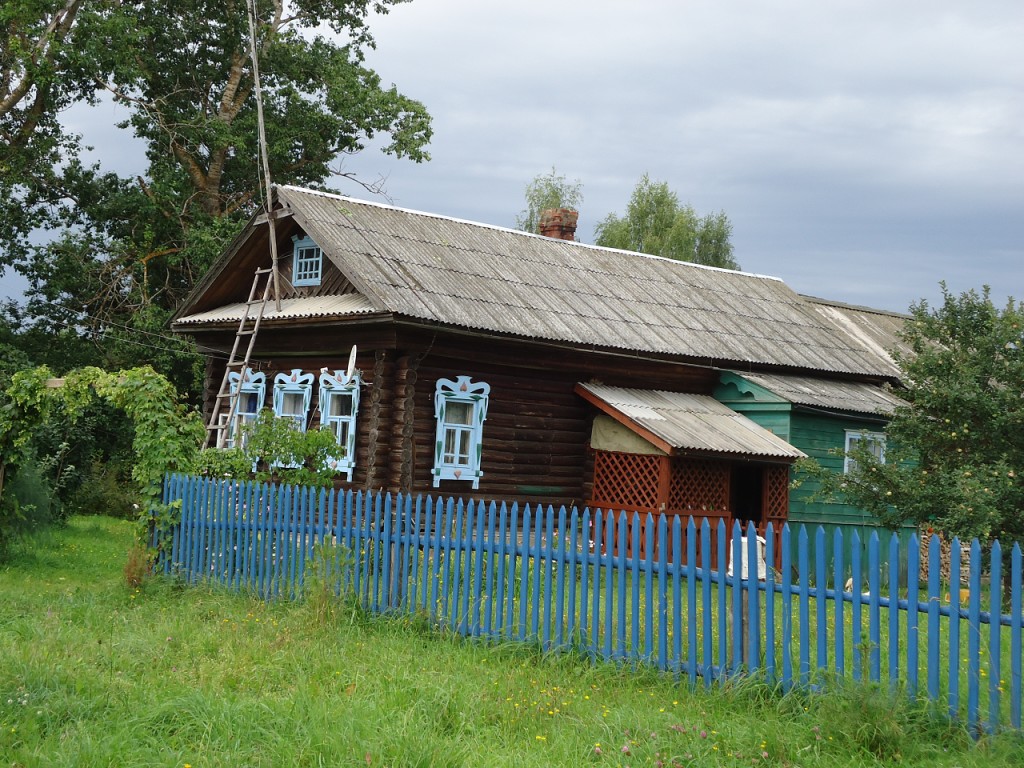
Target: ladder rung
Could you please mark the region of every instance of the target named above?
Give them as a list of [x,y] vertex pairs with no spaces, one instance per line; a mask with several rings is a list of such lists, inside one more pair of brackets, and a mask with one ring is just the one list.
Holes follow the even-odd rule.
[[268,303],[265,299],[259,298],[261,299],[255,299],[245,302],[251,306]]
[[249,336],[254,335],[255,331],[254,329],[246,330],[240,329],[237,333],[238,336]]
[[269,273],[273,271],[273,269],[271,268],[258,268],[255,272],[256,275],[260,275]]
[[229,398],[234,397],[234,393],[218,393],[216,396],[217,399]]

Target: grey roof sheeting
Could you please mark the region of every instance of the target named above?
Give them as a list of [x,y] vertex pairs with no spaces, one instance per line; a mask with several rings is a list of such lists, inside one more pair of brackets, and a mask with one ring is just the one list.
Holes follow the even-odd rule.
[[903,400],[885,389],[865,383],[827,380],[806,376],[740,373],[742,377],[767,389],[792,403],[819,408],[890,416],[897,406],[907,404]]
[[[762,364],[894,378],[899,375],[891,360],[878,349],[844,333],[810,303],[776,278],[725,270],[561,240],[293,187],[278,187],[275,196],[374,308],[402,316],[485,331],[587,346],[703,359],[715,364]],[[228,251],[196,291],[200,293],[230,262]]]
[[709,396],[652,390],[622,388],[590,383],[580,383],[578,388],[586,390],[629,420],[654,434],[676,449],[704,451],[720,454],[739,454],[761,458],[795,460],[806,455],[781,438]]
[[[368,314],[376,311],[363,295],[355,294],[345,294],[333,296],[316,296],[300,298],[281,299],[281,311],[277,312],[273,304],[269,304],[263,315],[263,321],[321,317],[336,317],[354,314]],[[231,322],[239,323],[247,305],[243,302],[237,302],[210,310],[179,318],[175,321],[175,325],[194,325],[206,323]]]

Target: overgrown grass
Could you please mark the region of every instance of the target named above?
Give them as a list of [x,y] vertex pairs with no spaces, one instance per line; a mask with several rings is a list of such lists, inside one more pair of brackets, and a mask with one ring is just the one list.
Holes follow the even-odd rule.
[[570,654],[553,656],[516,645],[483,645],[434,631],[425,618],[372,619],[350,603],[325,604],[322,591],[304,602],[271,602],[205,587],[185,588],[158,578],[128,587],[124,568],[132,542],[132,523],[101,518],[74,518],[66,529],[54,531],[0,570],[0,765],[236,766],[240,765],[423,766],[574,766],[585,765],[872,766],[876,765],[1007,766],[1024,764],[1024,741],[1015,733],[973,742],[962,729],[873,687],[858,687],[827,695],[781,694],[753,682],[697,692],[662,675],[591,664]]

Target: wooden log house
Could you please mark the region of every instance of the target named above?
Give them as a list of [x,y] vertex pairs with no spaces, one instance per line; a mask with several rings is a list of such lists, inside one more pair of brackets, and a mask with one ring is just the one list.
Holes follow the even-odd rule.
[[[284,290],[280,310],[268,306],[255,346],[250,374],[265,384],[248,395],[255,408],[306,402],[306,412],[291,415],[302,428],[335,427],[345,457],[338,482],[345,487],[621,509],[646,513],[781,522],[789,516],[789,467],[804,453],[776,432],[713,398],[730,372],[799,375],[815,381],[851,382],[874,389],[897,380],[897,369],[880,346],[849,330],[777,279],[582,244],[571,239],[575,217],[559,215],[548,237],[292,187],[277,187],[274,202]],[[255,216],[187,298],[173,320],[173,330],[192,335],[209,354],[204,408],[210,412],[255,269],[269,266],[268,228]],[[357,375],[347,383],[342,375],[352,345],[358,345]],[[358,388],[357,408],[331,397]],[[297,382],[310,372],[321,380],[304,390]]]

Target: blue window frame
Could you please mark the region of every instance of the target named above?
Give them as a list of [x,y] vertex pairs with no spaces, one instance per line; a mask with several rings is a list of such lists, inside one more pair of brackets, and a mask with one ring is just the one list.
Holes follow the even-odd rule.
[[332,373],[324,372],[320,375],[319,403],[322,427],[331,431],[335,436],[336,441],[341,450],[338,455],[327,458],[327,469],[346,474],[347,480],[351,483],[355,462],[356,421],[359,405],[361,380],[359,372],[355,371],[351,377],[347,376],[346,372],[337,370]]
[[316,286],[321,284],[322,276],[323,259],[322,252],[318,245],[308,236],[301,238],[294,236],[292,281],[294,287],[309,286]]
[[[278,373],[274,378],[273,407],[275,417],[288,420],[292,427],[302,432],[306,431],[307,419],[312,397],[312,385],[314,377],[312,373],[303,373],[301,369],[294,369],[288,373]],[[299,464],[288,464],[282,466],[295,467]]]
[[455,380],[439,379],[436,384],[435,398],[436,434],[433,471],[433,487],[438,487],[441,480],[446,479],[472,482],[472,489],[477,489],[483,473],[481,469],[482,447],[482,427],[486,417],[490,388],[489,384],[482,382],[473,383],[469,376],[458,376]]
[[238,397],[232,401],[237,404],[229,419],[229,432],[224,443],[227,448],[236,447],[236,440],[239,440],[238,447],[244,447],[247,440],[246,425],[254,421],[262,407],[265,399],[266,375],[261,372],[253,372],[250,368],[246,368],[240,373],[228,373],[230,394],[238,393]]
[[275,376],[273,398],[273,409],[276,417],[290,420],[293,427],[303,432],[306,430],[307,420],[312,394],[312,383],[315,376],[311,373],[303,373],[301,369],[294,369],[289,373],[280,373]]

